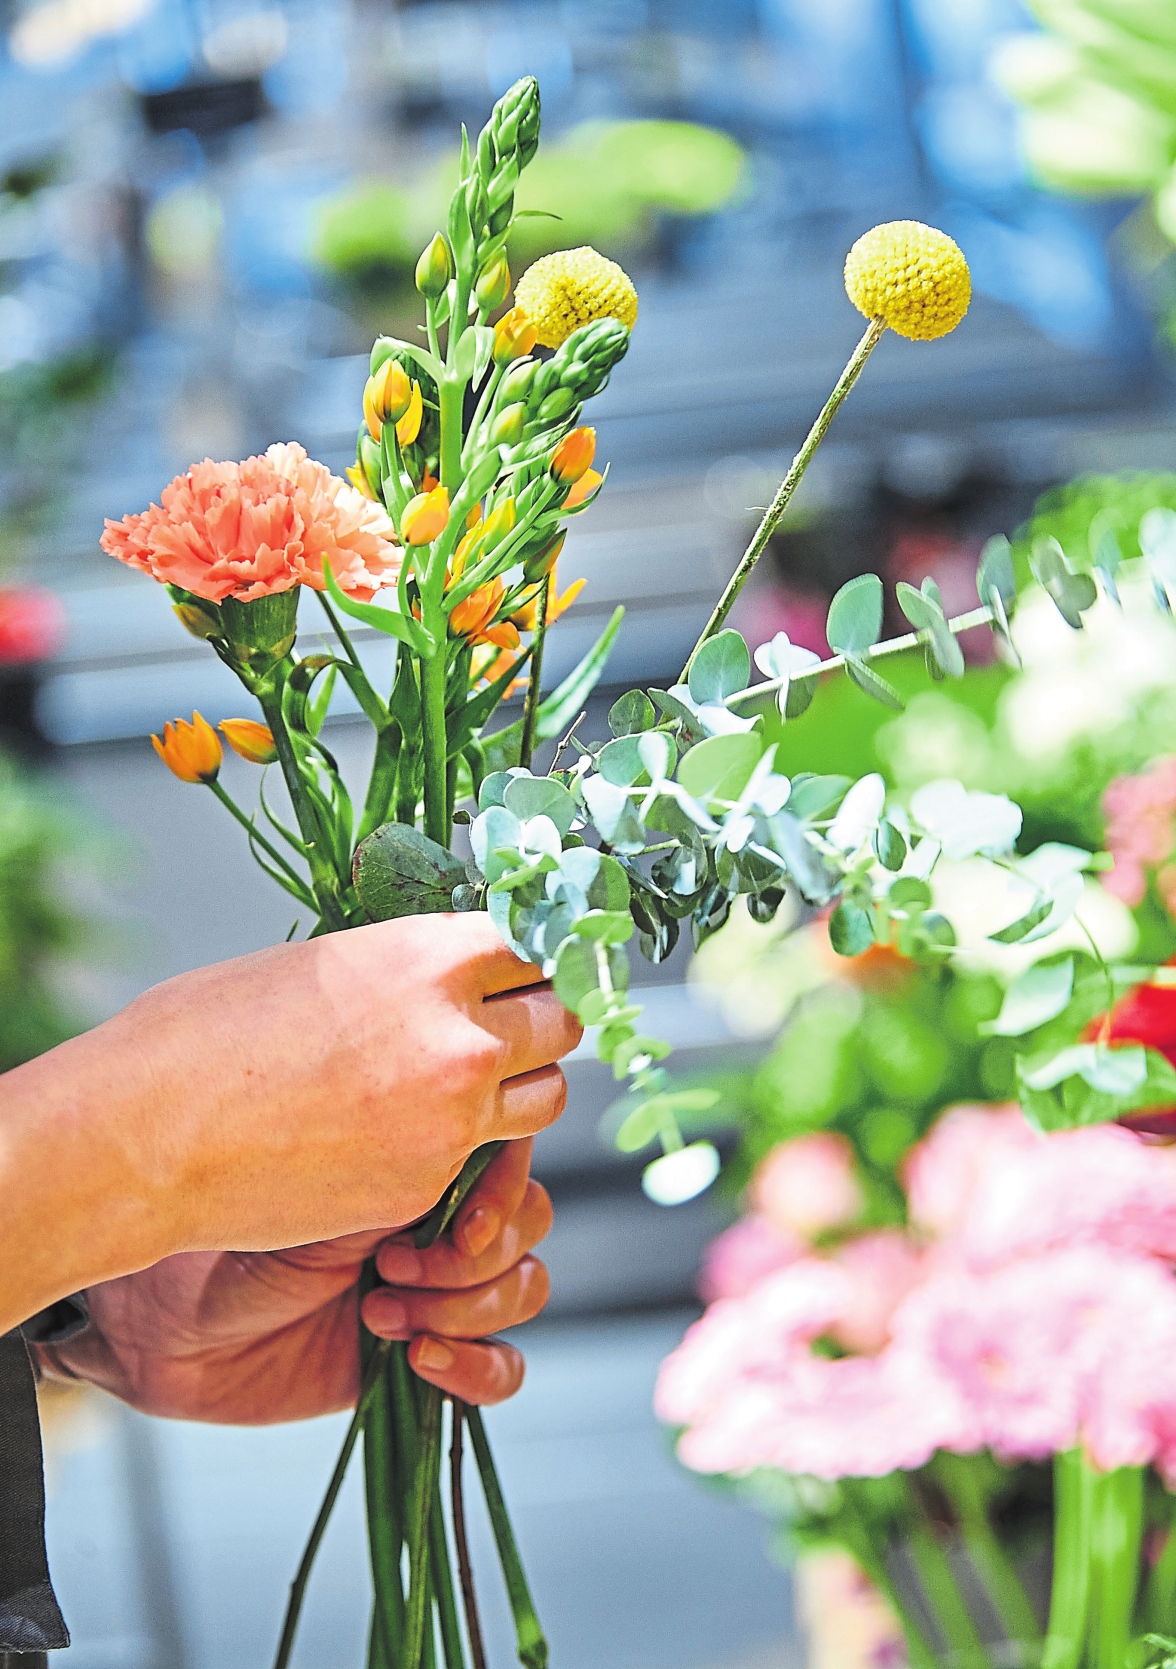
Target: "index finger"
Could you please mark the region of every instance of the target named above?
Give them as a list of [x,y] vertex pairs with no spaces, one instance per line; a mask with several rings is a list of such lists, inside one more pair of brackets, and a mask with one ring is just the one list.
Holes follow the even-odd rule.
[[461,969],[471,985],[484,999],[543,982],[541,971],[536,965],[519,958],[505,942],[494,924],[485,912],[454,913],[438,918],[452,924],[460,924],[465,942],[461,947]]

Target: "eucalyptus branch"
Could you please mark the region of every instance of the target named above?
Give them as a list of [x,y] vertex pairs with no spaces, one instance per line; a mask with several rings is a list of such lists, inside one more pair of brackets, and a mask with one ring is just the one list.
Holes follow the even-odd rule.
[[840,406],[859,376],[870,354],[887,328],[883,318],[874,318],[870,322],[793,462],[691,653],[683,670],[681,681],[685,682],[694,659],[703,643],[722,628],[739,593],[757,564]]
[[[789,682],[798,683],[845,666],[846,656],[838,654],[791,675],[790,679],[778,678],[764,681],[724,698],[723,705],[733,709],[743,702],[762,697],[784,687]],[[930,632],[921,629],[875,645],[859,657],[868,662],[918,647],[930,641]],[[995,615],[990,607],[982,606],[947,621],[948,630],[957,635],[978,626],[994,623]]]

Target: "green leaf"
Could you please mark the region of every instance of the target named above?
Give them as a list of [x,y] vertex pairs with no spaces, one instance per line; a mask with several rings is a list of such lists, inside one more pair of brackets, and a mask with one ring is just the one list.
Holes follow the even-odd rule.
[[1002,534],[989,539],[983,548],[978,566],[976,583],[978,596],[981,602],[990,606],[990,593],[995,589],[1006,618],[1012,613],[1016,600],[1016,583],[1010,543]]
[[562,784],[550,778],[519,775],[510,778],[503,791],[503,805],[523,821],[539,816],[548,817],[557,829],[561,837],[568,834],[576,813],[576,805],[570,793]]
[[[553,977],[553,988],[566,1007],[574,1013],[590,991],[601,988],[600,971],[595,943],[580,937],[569,937],[560,948]],[[618,946],[612,945],[603,948],[613,989],[622,992],[628,988],[629,970],[627,956]]]
[[401,917],[451,910],[453,889],[466,881],[464,863],[453,854],[411,826],[392,822],[379,828],[359,845],[354,857],[353,880],[362,907],[373,922]]
[[592,910],[573,924],[571,932],[584,938],[608,944],[619,944],[627,942],[632,936],[635,925],[627,911]]
[[886,869],[895,872],[901,870],[907,854],[906,842],[901,832],[892,824],[885,819],[879,823],[872,838],[872,843],[875,854]]
[[609,710],[608,725],[614,737],[633,735],[651,729],[656,721],[656,712],[648,695],[638,690],[631,690],[617,700]]
[[636,1152],[656,1140],[660,1125],[658,1097],[646,1101],[629,1114],[620,1127],[614,1139],[616,1148],[623,1153]]
[[1074,967],[1072,958],[1060,963],[1049,965],[1040,964],[1030,968],[1011,984],[1006,992],[1000,1013],[995,1019],[981,1024],[978,1029],[982,1035],[1019,1036],[1044,1024],[1064,1011],[1072,998]]
[[871,667],[865,659],[848,651],[843,651],[846,670],[850,678],[866,693],[892,710],[900,712],[905,711],[905,704],[897,691]]
[[[624,616],[624,607],[618,606],[597,641],[563,682],[539,704],[536,716],[536,734],[539,739],[550,739],[560,735],[579,714],[588,696],[601,677]],[[481,738],[488,768],[496,771],[518,764],[524,725],[521,718],[508,727]]]
[[745,641],[737,631],[727,629],[706,640],[695,657],[690,670],[688,682],[690,697],[697,703],[721,702],[725,697],[739,693],[749,686],[751,675],[751,657]]
[[932,890],[926,882],[914,876],[908,876],[895,880],[888,893],[888,902],[891,906],[909,911],[913,910],[922,911],[930,907],[932,902]]
[[563,851],[560,863],[560,875],[571,885],[577,888],[587,900],[589,908],[610,911],[619,911],[627,908],[630,896],[629,882],[624,867],[614,858],[586,846]]
[[600,775],[588,775],[581,781],[580,790],[593,824],[605,841],[623,851],[638,851],[646,845],[646,837],[632,800],[625,788],[609,782]]
[[1061,874],[1047,892],[1024,916],[1001,931],[987,936],[994,942],[1027,944],[1048,936],[1059,929],[1073,914],[1083,896],[1084,886],[1082,874],[1070,872]]
[[323,572],[327,591],[335,605],[345,613],[365,623],[385,635],[392,636],[407,644],[419,657],[426,658],[434,652],[435,646],[433,637],[421,623],[390,609],[358,602],[346,595],[338,586],[332,574],[329,560],[323,556]]
[[677,779],[686,792],[700,800],[721,799],[735,801],[749,780],[763,752],[762,740],[755,733],[745,733],[706,738],[687,751],[678,764]]
[[1031,569],[1068,624],[1077,631],[1082,628],[1081,614],[1092,606],[1097,599],[1097,585],[1088,573],[1075,573],[1070,569],[1061,546],[1055,537],[1044,537],[1034,540],[1030,562]]
[[788,812],[799,820],[820,819],[837,807],[851,785],[851,777],[802,773],[792,779],[791,790],[786,805]]
[[647,773],[640,749],[640,739],[638,735],[627,734],[618,737],[604,746],[597,759],[597,768],[601,776],[614,785],[627,788]]
[[929,578],[924,580],[920,592],[905,582],[899,582],[896,587],[899,604],[909,622],[919,631],[926,631],[929,635],[928,646],[943,674],[956,678],[963,677],[964,661],[962,651],[955,637],[949,629],[938,589],[934,581]]
[[861,654],[877,642],[881,634],[883,610],[883,587],[880,579],[872,573],[858,576],[841,587],[832,600],[828,613],[826,629],[827,640],[835,652]]
[[847,957],[861,954],[874,943],[874,934],[868,913],[855,904],[842,902],[835,907],[829,918],[828,926],[830,943],[836,954]]

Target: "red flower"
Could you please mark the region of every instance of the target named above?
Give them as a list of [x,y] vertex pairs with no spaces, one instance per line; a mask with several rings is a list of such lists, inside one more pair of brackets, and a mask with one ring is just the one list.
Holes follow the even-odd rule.
[[[1157,1051],[1176,1068],[1176,986],[1146,983],[1140,985],[1114,1006],[1109,1015],[1098,1016],[1090,1022],[1083,1034],[1083,1041],[1100,1041],[1115,1044],[1138,1044]],[[1121,1118],[1119,1122],[1135,1130],[1171,1135],[1176,1134],[1176,1104],[1165,1106],[1153,1106]],[[1175,957],[1167,965],[1176,965]]]
[[20,665],[49,658],[59,648],[65,635],[65,611],[59,599],[49,591],[31,588],[0,590],[0,665]]

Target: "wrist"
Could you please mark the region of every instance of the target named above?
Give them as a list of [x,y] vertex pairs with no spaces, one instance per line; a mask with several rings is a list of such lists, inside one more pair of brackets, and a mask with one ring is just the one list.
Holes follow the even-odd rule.
[[0,1227],[0,1332],[67,1294],[149,1265],[178,1247],[183,1237],[173,1188],[167,1175],[150,1073],[137,1048],[127,1013],[0,1077],[0,1184],[6,1204]]

